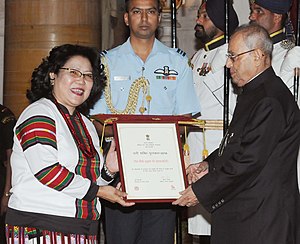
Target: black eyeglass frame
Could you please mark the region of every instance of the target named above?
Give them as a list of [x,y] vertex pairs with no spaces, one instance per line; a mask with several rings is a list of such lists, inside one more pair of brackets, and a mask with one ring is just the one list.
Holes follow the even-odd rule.
[[238,54],[234,55],[230,53],[227,53],[226,56],[228,58],[233,62],[235,62],[237,57],[241,56],[248,53],[252,52],[256,50],[256,48],[254,49],[252,49]]

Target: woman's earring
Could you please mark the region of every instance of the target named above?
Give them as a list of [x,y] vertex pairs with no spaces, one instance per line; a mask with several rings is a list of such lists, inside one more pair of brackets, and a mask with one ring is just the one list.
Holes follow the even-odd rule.
[[54,82],[55,78],[50,78],[50,82],[51,86],[54,86]]

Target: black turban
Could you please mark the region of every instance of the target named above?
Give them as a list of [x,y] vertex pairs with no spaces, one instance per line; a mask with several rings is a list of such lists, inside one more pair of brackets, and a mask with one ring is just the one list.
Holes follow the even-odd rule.
[[[225,32],[225,0],[206,0],[204,4],[206,4],[206,11],[208,15],[208,16],[216,27],[224,32]],[[238,27],[239,23],[237,15],[232,5],[233,4],[229,4],[228,26],[229,30],[229,34],[230,34]]]
[[289,10],[291,6],[291,0],[254,0],[253,2],[262,7],[272,12],[272,13],[283,14],[287,13]]

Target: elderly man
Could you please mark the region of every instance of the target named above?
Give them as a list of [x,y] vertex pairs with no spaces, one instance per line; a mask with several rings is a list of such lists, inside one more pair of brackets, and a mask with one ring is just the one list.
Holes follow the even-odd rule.
[[[224,20],[225,16],[225,2],[220,3],[219,0],[205,0],[200,6],[197,15],[195,30],[195,36],[204,44],[204,48],[200,49],[191,60],[191,65],[193,69],[193,74],[195,89],[201,105],[201,115],[198,119],[211,120],[223,120],[224,92],[224,68],[226,61],[227,44],[225,44],[225,24]],[[223,134],[223,130],[207,130],[204,136],[202,131],[194,131],[189,133],[188,140],[188,144],[190,148],[190,157],[191,163],[197,163],[203,160],[206,151],[211,152],[215,150],[218,146]],[[188,233],[195,235],[199,235],[201,244],[208,243],[210,232],[210,216],[208,212],[204,210],[201,204],[189,209],[188,213],[189,217],[188,222]],[[229,32],[232,33],[239,23],[237,15],[231,3],[229,6]],[[230,91],[230,119],[232,116],[236,98],[231,88]]]
[[293,244],[300,243],[300,197],[297,184],[297,157],[300,141],[300,113],[292,95],[279,77],[277,77],[271,65],[272,41],[265,29],[255,24],[240,26],[231,37],[229,44],[226,65],[229,69],[234,82],[241,90],[230,126],[220,145],[219,149],[210,154],[206,161],[189,167],[189,180],[195,182],[183,192],[181,197],[172,204],[184,206],[191,206],[201,202],[206,209],[212,213],[212,244],[231,244],[235,243],[250,244],[272,244],[276,243],[285,244]]

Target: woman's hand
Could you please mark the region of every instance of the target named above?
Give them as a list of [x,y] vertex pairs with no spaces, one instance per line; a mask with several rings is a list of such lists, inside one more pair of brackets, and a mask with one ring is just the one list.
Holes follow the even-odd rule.
[[112,140],[111,143],[109,150],[106,157],[106,161],[105,163],[107,168],[111,174],[113,174],[119,171],[118,163],[117,152],[115,151],[116,147],[115,140]]
[[4,193],[1,199],[0,213],[0,217],[1,216],[7,212],[8,204],[9,196],[6,196],[5,193]]
[[108,185],[109,186],[99,186],[97,196],[113,203],[118,203],[123,206],[125,207],[129,207],[134,205],[136,203],[132,202],[127,202],[123,199],[127,196],[127,193],[123,192],[116,188]]

